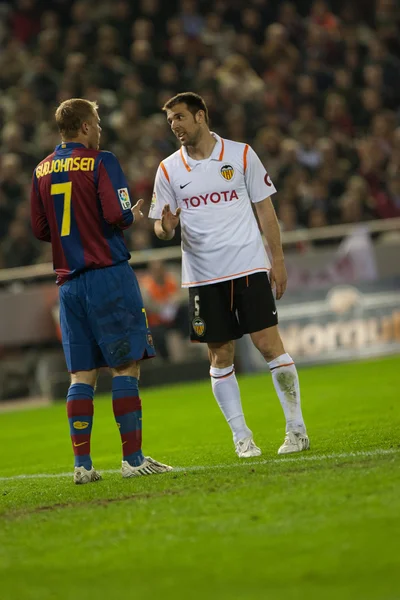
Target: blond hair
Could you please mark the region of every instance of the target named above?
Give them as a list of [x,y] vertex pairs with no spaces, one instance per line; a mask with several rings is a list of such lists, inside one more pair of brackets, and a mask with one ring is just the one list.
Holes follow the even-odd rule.
[[55,113],[55,117],[58,128],[63,138],[67,139],[77,137],[79,130],[84,122],[89,120],[93,117],[97,117],[97,112],[98,106],[96,102],[78,98],[73,98],[64,101],[59,105]]

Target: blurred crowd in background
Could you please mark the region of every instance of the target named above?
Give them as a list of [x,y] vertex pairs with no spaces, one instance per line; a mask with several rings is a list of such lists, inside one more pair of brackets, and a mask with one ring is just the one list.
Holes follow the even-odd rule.
[[[0,3],[0,267],[5,268],[51,261],[50,246],[36,243],[29,231],[29,193],[32,170],[60,142],[53,116],[58,103],[70,97],[84,97],[99,102],[102,129],[101,147],[115,152],[128,178],[133,199],[143,197],[149,206],[155,173],[160,161],[178,147],[160,108],[169,97],[181,91],[192,90],[201,94],[208,104],[212,129],[227,138],[250,143],[261,158],[277,188],[276,207],[283,230],[400,216],[400,10],[397,0],[327,1],[229,0],[43,0],[21,0]],[[152,233],[152,222],[145,220],[127,232],[130,249],[137,250],[164,245]]]

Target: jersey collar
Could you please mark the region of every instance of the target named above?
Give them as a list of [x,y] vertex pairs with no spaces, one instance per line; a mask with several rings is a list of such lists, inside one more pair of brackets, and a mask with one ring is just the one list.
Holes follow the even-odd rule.
[[81,148],[86,148],[86,146],[84,144],[75,142],[63,142],[56,146],[55,151],[67,149],[71,149],[78,148],[83,147]]
[[192,158],[188,155],[186,147],[182,146],[181,145],[180,152],[181,159],[187,171],[189,172],[199,164],[207,160],[213,160],[222,161],[224,157],[224,152],[225,146],[223,138],[222,138],[215,133],[211,131],[211,135],[215,138],[217,142],[210,157],[208,159],[200,160],[196,160]]

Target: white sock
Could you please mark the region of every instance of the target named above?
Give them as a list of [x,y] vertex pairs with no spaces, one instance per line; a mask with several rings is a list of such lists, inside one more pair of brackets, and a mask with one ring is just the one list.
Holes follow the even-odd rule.
[[231,429],[233,435],[233,439],[235,444],[240,440],[252,436],[251,430],[247,427],[243,413],[241,402],[239,386],[234,371],[234,365],[224,368],[211,367],[210,372],[213,394],[225,418]]
[[286,423],[286,432],[291,431],[305,434],[306,430],[301,409],[299,381],[297,371],[293,360],[287,352],[268,363],[271,372],[274,385],[285,415]]

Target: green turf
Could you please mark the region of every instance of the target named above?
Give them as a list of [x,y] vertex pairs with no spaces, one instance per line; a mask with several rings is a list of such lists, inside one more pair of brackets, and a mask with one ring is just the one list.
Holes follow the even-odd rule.
[[[282,414],[268,375],[240,378],[245,413],[264,457],[239,463],[234,454],[229,432],[206,383],[143,391],[145,451],[156,458],[187,469],[166,475],[123,481],[117,473],[105,474],[102,483],[75,487],[69,476],[44,479],[0,479],[0,600],[28,600],[125,599],[132,596],[141,600],[176,599],[246,600],[277,599],[393,600],[400,598],[400,447],[399,358],[301,370],[304,412],[313,448],[300,456],[277,458],[276,451],[283,438]],[[39,473],[71,472],[71,452],[64,404],[47,408],[0,415],[2,460],[0,478]],[[97,469],[118,469],[120,445],[109,399],[97,399],[92,449]]]

